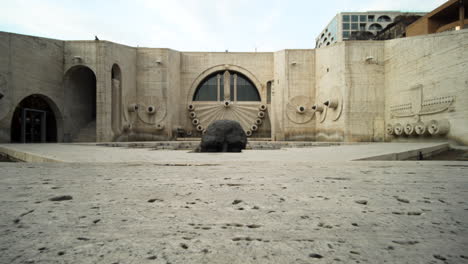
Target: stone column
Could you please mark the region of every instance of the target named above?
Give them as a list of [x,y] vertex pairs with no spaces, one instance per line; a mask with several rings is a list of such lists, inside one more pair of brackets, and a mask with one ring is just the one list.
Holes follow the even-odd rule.
[[230,73],[227,71],[225,71],[224,74],[224,100],[230,100]]
[[220,95],[220,85],[221,75],[219,74],[217,74],[217,101],[219,102],[221,100]]
[[121,132],[121,88],[120,81],[117,79],[112,79],[112,87],[111,85],[112,93],[112,97],[111,101],[112,107],[112,129],[114,133],[114,136],[119,135]]

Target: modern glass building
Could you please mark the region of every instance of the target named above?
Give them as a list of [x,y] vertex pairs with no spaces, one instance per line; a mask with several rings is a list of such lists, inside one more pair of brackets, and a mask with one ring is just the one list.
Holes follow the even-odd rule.
[[365,12],[343,12],[336,15],[316,39],[316,48],[327,46],[337,42],[349,39],[352,33],[358,31],[367,31],[372,33],[375,35],[393,22],[396,17],[402,15],[424,15],[427,13],[413,13],[394,11],[369,11]]

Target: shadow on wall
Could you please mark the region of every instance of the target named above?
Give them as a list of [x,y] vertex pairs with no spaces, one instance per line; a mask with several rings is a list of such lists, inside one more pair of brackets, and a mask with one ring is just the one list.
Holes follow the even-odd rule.
[[66,115],[65,122],[65,129],[64,141],[67,142],[71,141],[78,142],[96,142],[96,77],[93,71],[89,68],[85,66],[80,65],[70,68],[65,75],[65,111]]

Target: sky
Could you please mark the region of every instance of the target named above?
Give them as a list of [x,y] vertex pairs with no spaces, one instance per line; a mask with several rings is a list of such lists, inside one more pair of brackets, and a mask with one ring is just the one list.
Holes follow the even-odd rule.
[[95,35],[100,39],[136,47],[170,48],[181,51],[214,51],[249,52],[253,51],[268,52],[286,49],[310,49],[315,47],[315,38],[338,12],[381,10],[429,12],[442,4],[445,0],[330,0],[323,1],[303,0],[126,0],[1,0],[0,31],[67,40],[94,40]]

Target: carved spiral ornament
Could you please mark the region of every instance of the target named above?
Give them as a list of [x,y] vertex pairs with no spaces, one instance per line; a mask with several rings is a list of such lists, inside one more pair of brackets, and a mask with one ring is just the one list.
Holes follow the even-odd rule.
[[259,129],[263,122],[262,120],[265,116],[266,105],[264,105],[258,102],[240,102],[223,101],[214,103],[210,102],[192,102],[187,106],[188,116],[191,120],[191,122],[197,131],[202,132],[214,121],[219,120],[231,120],[238,121],[248,136],[250,136]]
[[128,97],[125,101],[124,111],[123,112],[124,126],[123,131],[129,131],[132,129],[132,125],[137,119],[151,128],[162,131],[165,127],[163,121],[165,120],[167,113],[166,103],[157,96],[148,96],[137,101],[134,97]]
[[295,123],[302,124],[309,122],[313,117],[314,116],[314,112],[312,109],[313,103],[310,97],[302,96],[297,96],[289,99],[286,109],[286,112],[288,117],[291,121]]

